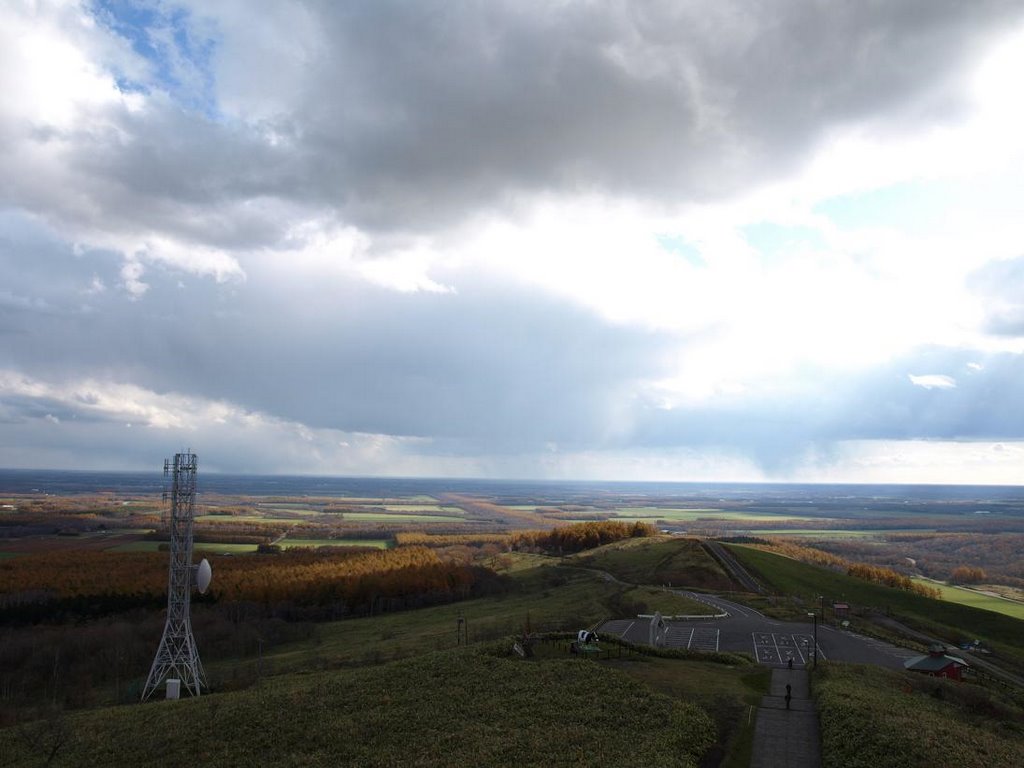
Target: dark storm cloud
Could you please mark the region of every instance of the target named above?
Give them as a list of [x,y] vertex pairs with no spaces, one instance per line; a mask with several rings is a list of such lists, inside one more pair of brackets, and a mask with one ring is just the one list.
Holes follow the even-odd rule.
[[[299,211],[336,218],[377,232],[430,230],[536,193],[606,192],[676,202],[730,194],[790,169],[836,126],[885,116],[886,130],[913,132],[921,121],[955,120],[965,101],[959,75],[987,37],[1021,15],[1019,2],[912,1],[897,3],[520,3],[310,3],[291,14],[307,23],[271,28],[256,22],[248,2],[236,9],[203,6],[194,15],[222,13],[211,62],[225,104],[259,105],[249,122],[218,118],[154,97],[141,111],[108,105],[72,128],[36,128],[33,141],[59,148],[60,164],[28,173],[14,161],[0,190],[8,201],[67,223],[115,232],[168,232],[187,241],[228,248],[279,242]],[[291,72],[275,93],[274,68]],[[244,78],[246,98],[237,97],[231,85]]]
[[965,63],[978,53],[978,41],[1022,14],[1019,2],[966,3],[919,0],[899,3],[421,3],[315,4],[322,43],[309,51],[296,92],[283,100],[280,118],[304,169],[302,194],[337,207],[349,219],[376,229],[426,226],[523,193],[596,190],[675,201],[728,194],[793,166],[833,127],[886,114],[888,130],[914,132],[920,120],[955,120],[964,104],[960,78]]

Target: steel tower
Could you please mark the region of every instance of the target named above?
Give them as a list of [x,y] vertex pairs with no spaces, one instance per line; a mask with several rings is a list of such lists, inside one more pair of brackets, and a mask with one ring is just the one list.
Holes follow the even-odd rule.
[[[206,686],[206,679],[192,632],[190,617],[190,598],[199,566],[192,566],[193,526],[195,507],[197,459],[195,453],[177,453],[172,462],[165,459],[164,474],[172,478],[170,494],[171,509],[169,521],[170,541],[170,556],[167,619],[163,635],[142,694],[142,700],[146,701],[163,681],[169,678],[179,679],[181,687],[195,696],[200,696],[200,687]],[[208,584],[209,566],[203,562],[208,576],[201,588]]]

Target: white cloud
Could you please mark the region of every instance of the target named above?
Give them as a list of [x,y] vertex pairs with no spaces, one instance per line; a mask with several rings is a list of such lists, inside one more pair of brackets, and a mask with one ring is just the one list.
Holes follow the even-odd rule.
[[947,375],[939,374],[930,374],[920,375],[908,374],[908,377],[912,384],[927,389],[953,389],[957,387],[957,383],[955,379]]
[[1024,441],[1002,442],[985,441],[919,440],[841,441],[831,448],[828,456],[810,456],[793,478],[821,482],[844,483],[946,484],[965,483],[983,485],[1020,485],[1020,464],[1024,457]]

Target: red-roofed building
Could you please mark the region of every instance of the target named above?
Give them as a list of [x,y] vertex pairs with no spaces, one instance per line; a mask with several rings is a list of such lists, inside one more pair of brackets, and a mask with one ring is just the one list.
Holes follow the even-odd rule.
[[969,664],[964,660],[958,657],[947,655],[945,647],[936,644],[929,647],[929,654],[904,661],[904,667],[908,670],[936,677],[940,677],[959,681],[963,679],[965,671],[969,668]]

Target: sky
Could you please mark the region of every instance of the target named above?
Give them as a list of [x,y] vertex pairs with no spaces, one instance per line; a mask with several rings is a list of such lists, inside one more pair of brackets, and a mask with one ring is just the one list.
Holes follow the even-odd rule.
[[373,2],[200,0],[11,0],[0,4],[0,440],[0,467],[159,470],[164,457],[191,447],[205,472],[624,480],[1024,484],[1024,65],[1024,4],[1017,0],[773,1],[377,0]]

